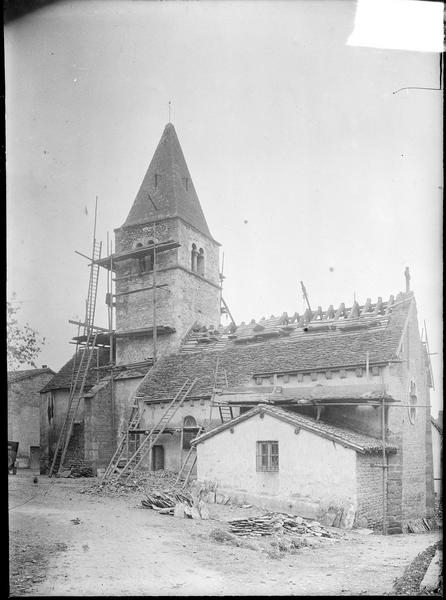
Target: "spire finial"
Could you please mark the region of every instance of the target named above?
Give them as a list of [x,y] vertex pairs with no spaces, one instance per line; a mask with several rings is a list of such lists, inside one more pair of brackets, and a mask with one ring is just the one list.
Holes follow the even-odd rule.
[[407,294],[410,290],[410,278],[409,267],[406,266],[404,273],[406,281],[406,292]]
[[170,124],[171,120],[171,102],[169,99],[168,106],[168,121]]

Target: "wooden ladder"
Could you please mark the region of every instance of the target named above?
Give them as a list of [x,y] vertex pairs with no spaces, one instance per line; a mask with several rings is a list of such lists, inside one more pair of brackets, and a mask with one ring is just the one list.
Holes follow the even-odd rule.
[[224,391],[224,389],[228,389],[228,383],[226,369],[219,369],[219,359],[218,357],[214,375],[214,388],[211,403],[218,407],[220,416],[221,422],[224,423],[234,418],[233,409],[228,403],[227,400],[216,399],[216,397]]
[[[182,488],[186,486],[194,466],[195,466],[197,459],[196,445],[192,445],[189,450],[176,478],[175,485],[178,485],[187,469],[187,473],[183,483]],[[205,430],[205,426],[201,425],[198,430],[196,437],[202,434]]]
[[[104,474],[103,479],[104,481],[110,479],[124,459],[128,460],[128,444],[130,435],[135,436],[132,432],[139,428],[140,422],[145,409],[141,410],[138,401],[138,396],[135,396],[126,430],[122,431],[117,447]],[[133,450],[136,451],[136,446]]]
[[198,380],[196,377],[190,384],[190,379],[186,379],[182,386],[168,406],[158,422],[153,427],[122,469],[118,476],[119,478],[126,475],[126,482],[129,478],[139,466],[158,440],[175,414],[182,405],[194,387]]
[[68,402],[68,406],[64,421],[60,432],[49,473],[49,478],[55,473],[59,473],[63,466],[66,454],[72,433],[75,419],[81,398],[83,397],[85,386],[95,348],[97,333],[95,333],[91,343],[91,330],[87,338],[87,344],[82,352],[78,368],[75,375],[71,388]]
[[95,349],[98,332],[94,327],[94,322],[97,294],[99,271],[99,266],[95,263],[101,256],[102,242],[97,242],[95,238],[93,242],[92,259],[86,305],[86,310],[84,326],[85,345],[77,369],[76,364],[79,353],[79,338],[77,342],[72,374],[67,411],[59,436],[49,473],[49,478],[55,473],[59,473],[63,466],[66,454],[71,437],[78,408],[83,394]]

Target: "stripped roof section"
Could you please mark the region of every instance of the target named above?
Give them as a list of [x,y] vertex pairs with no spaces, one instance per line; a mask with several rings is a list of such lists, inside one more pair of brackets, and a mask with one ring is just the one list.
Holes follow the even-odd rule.
[[[344,446],[351,448],[360,453],[372,453],[382,451],[382,444],[381,440],[375,438],[352,430],[344,427],[335,426],[322,421],[318,421],[298,413],[264,404],[260,404],[254,408],[231,420],[203,434],[191,442],[195,445],[202,442],[240,423],[249,419],[258,414],[266,414],[288,423],[293,426],[301,428],[331,440]],[[393,445],[387,444],[385,449],[389,452],[395,452],[398,448]]]
[[268,318],[263,317],[257,322],[253,319],[248,323],[242,322],[239,326],[230,325],[226,327],[202,326],[195,324],[183,341],[180,352],[191,352],[195,350],[201,350],[204,346],[223,349],[227,343],[240,344],[257,343],[264,340],[277,339],[284,337],[308,337],[309,333],[320,336],[353,333],[359,330],[376,330],[387,326],[391,314],[401,303],[405,304],[412,299],[413,293],[399,293],[396,299],[392,294],[387,302],[380,297],[373,304],[369,298],[361,307],[356,301],[351,307],[346,307],[343,302],[335,311],[332,304],[325,312],[319,305],[317,311],[310,312],[308,308],[301,316],[297,312],[290,316],[285,312],[280,316],[272,315]]
[[176,132],[172,124],[168,123],[165,128],[128,216],[123,226],[127,226],[176,217],[181,218],[206,236],[212,239],[207,223],[191,178]]
[[38,368],[26,370],[14,371],[9,371],[7,375],[8,383],[13,383],[46,373],[55,374],[53,370],[47,367],[42,368]]
[[142,394],[150,401],[155,401],[173,398],[175,393],[186,378],[200,378],[192,394],[197,397],[212,395],[214,374],[218,362],[219,368],[226,371],[229,389],[252,383],[252,374],[267,373],[275,373],[340,369],[350,366],[364,366],[368,357],[370,365],[384,364],[398,358],[396,354],[412,296],[408,294],[405,300],[395,304],[388,312],[385,325],[360,328],[346,332],[342,331],[334,331],[327,335],[302,331],[265,340],[238,344],[227,337],[225,343],[218,347],[212,342],[200,343],[200,351],[180,352],[161,358],[154,369],[146,375],[140,389]]

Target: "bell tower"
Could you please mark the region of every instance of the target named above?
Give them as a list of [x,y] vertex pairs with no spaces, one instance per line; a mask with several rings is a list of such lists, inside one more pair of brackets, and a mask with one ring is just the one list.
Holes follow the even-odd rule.
[[218,326],[220,317],[219,243],[214,240],[209,230],[173,125],[169,122],[165,128],[127,218],[122,226],[115,230],[115,252],[113,256],[116,287],[116,365],[126,364],[163,356],[177,350],[184,336],[195,323]]

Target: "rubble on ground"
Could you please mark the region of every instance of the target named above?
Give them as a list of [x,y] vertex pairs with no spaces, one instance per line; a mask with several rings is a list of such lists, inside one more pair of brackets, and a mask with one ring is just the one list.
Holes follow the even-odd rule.
[[407,566],[402,576],[395,581],[392,591],[384,595],[388,596],[442,596],[443,588],[442,578],[440,581],[438,589],[434,591],[420,590],[421,583],[438,548],[441,548],[443,542],[439,541],[427,548],[416,556],[414,560]]
[[142,505],[147,508],[160,509],[168,508],[173,510],[176,504],[181,503],[191,506],[193,505],[193,500],[191,496],[180,492],[173,491],[157,492],[156,491],[150,494],[146,493],[146,499],[141,501]]
[[131,495],[137,493],[149,493],[152,491],[178,490],[179,486],[176,485],[177,473],[165,470],[159,470],[157,471],[140,471],[136,472],[127,478],[126,476],[120,478],[116,475],[104,480],[96,481],[91,485],[83,489],[83,493],[111,496],[120,496]]
[[330,537],[335,537],[335,534],[330,532],[318,522],[305,519],[296,515],[269,512],[259,517],[255,517],[235,519],[228,521],[230,528],[230,532],[240,536],[251,536],[258,537],[272,535],[276,533],[287,533],[296,534],[302,536]]
[[63,469],[58,473],[57,477],[67,478],[94,477],[92,466],[81,459],[72,459],[68,464],[67,468]]

